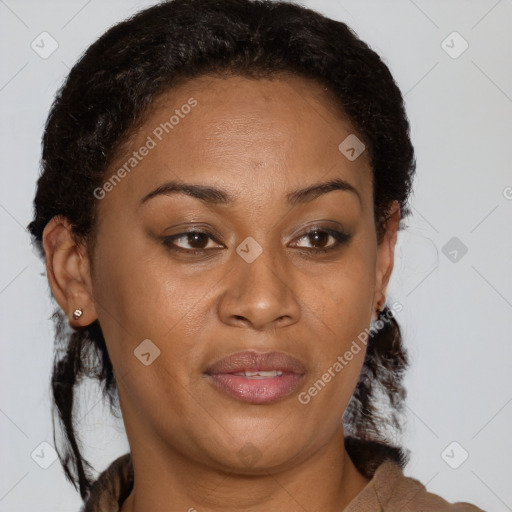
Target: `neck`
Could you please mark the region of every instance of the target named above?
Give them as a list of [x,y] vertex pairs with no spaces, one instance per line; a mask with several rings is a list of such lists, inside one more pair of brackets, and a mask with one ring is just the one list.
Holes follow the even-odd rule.
[[134,486],[132,492],[122,505],[121,512],[130,512],[182,510],[192,512],[212,512],[217,511],[234,512],[242,509],[254,512],[272,510],[333,512],[344,509],[367,484],[368,480],[358,472],[344,448],[343,433],[338,430],[327,443],[307,460],[281,471],[252,475],[224,472],[212,467],[183,457],[180,453],[173,450],[144,446],[132,446],[131,453],[134,470]]

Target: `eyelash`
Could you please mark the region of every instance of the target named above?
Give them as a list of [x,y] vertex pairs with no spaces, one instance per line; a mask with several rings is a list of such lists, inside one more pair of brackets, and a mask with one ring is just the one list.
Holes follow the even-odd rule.
[[[342,245],[346,245],[350,240],[353,237],[343,231],[327,228],[316,227],[300,236],[297,240],[302,240],[315,233],[325,233],[331,236],[335,239],[335,243],[329,247],[325,248],[307,248],[299,247],[299,249],[317,254],[324,254],[339,249]],[[184,249],[175,245],[174,241],[194,234],[205,235],[210,239],[220,244],[211,233],[205,231],[193,230],[166,237],[162,240],[164,244],[169,250],[184,253],[194,256],[204,255],[205,253],[213,249]]]

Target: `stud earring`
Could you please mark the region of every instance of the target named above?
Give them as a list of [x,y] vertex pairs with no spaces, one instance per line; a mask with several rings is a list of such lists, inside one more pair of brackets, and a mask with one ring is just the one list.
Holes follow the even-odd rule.
[[73,312],[72,317],[73,315],[73,319],[77,320],[81,317],[83,313],[83,309],[82,308],[78,308]]
[[383,311],[384,308],[385,310],[386,305],[382,306],[378,303],[375,311],[377,319],[378,320],[380,320],[384,314]]

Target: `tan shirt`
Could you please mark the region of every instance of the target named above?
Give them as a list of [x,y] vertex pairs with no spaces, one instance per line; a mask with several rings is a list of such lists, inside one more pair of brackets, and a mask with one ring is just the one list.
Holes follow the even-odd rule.
[[[457,503],[451,504],[440,497],[426,491],[425,487],[417,480],[403,475],[401,468],[395,463],[391,461],[386,461],[379,466],[370,482],[351,502],[342,512],[485,512],[469,503]],[[99,477],[93,485],[89,496],[80,512],[119,512],[121,504],[129,495],[133,486],[133,468],[129,452],[115,460]]]

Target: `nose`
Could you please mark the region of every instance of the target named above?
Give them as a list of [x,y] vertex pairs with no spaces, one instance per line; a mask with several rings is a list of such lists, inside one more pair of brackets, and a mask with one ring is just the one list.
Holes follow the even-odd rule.
[[239,327],[247,326],[259,331],[290,325],[298,321],[300,314],[300,303],[293,289],[293,283],[290,264],[283,261],[269,250],[265,250],[253,261],[249,263],[235,253],[232,270],[226,277],[226,288],[219,299],[218,308],[220,319],[226,324]]

